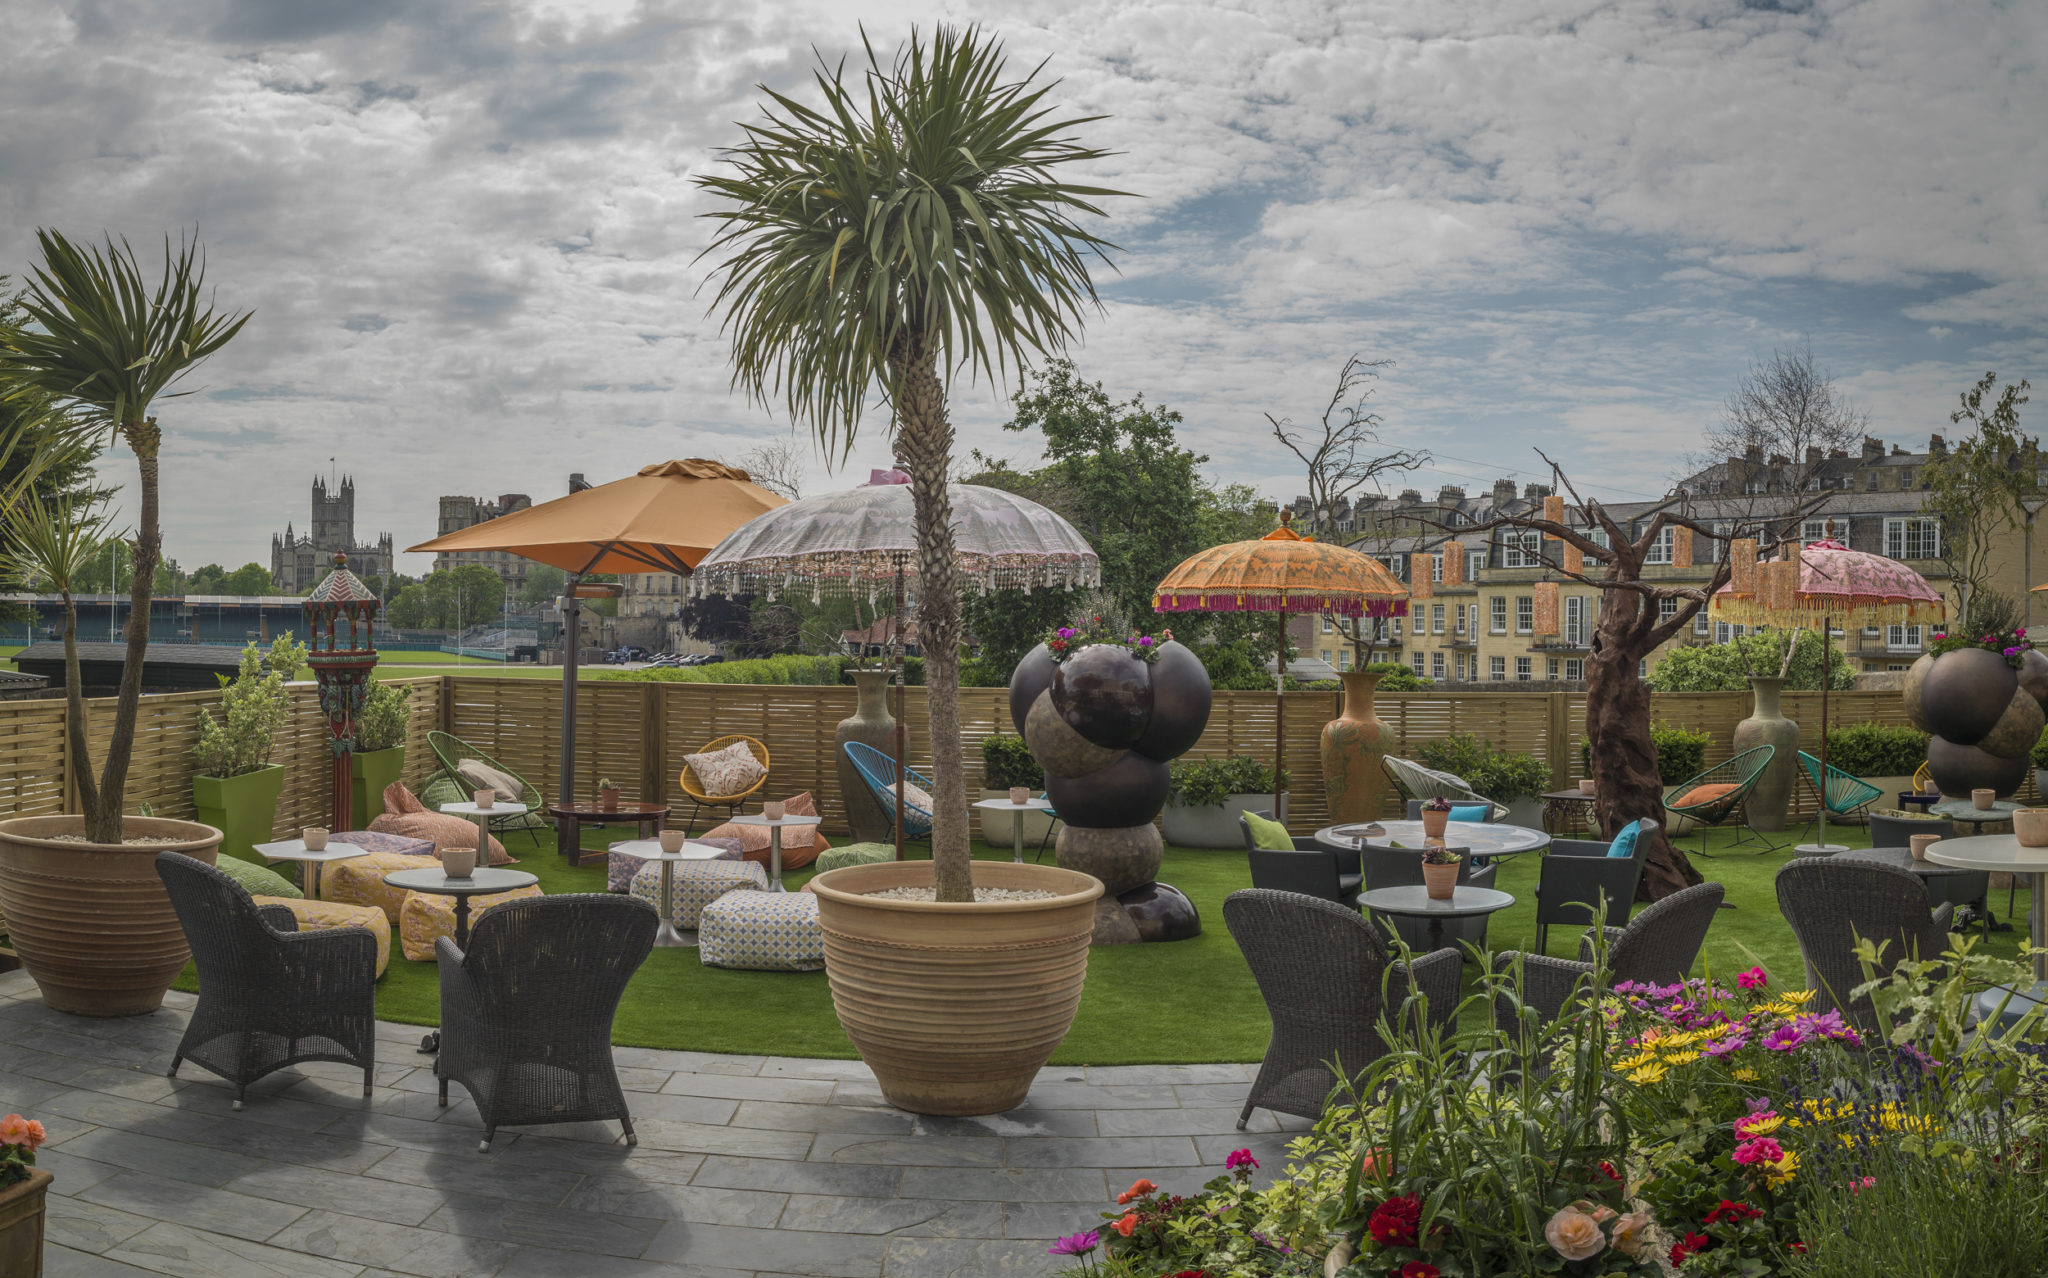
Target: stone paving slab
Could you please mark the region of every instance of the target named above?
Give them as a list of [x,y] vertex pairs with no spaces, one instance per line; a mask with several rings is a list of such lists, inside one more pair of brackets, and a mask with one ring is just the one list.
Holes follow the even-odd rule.
[[481,1121],[458,1085],[444,1110],[416,1027],[380,1023],[371,1095],[363,1096],[360,1072],[322,1062],[284,1070],[254,1086],[239,1113],[224,1082],[188,1063],[176,1080],[162,1076],[194,1000],[174,992],[153,1015],[97,1022],[49,1012],[24,973],[0,974],[0,1108],[39,1116],[52,1133],[39,1161],[56,1176],[49,1212],[48,1278],[911,1278],[1054,1273],[1047,1242],[1093,1224],[1117,1191],[1142,1174],[1180,1191],[1217,1176],[1225,1152],[1250,1146],[1272,1173],[1305,1123],[1259,1110],[1246,1133],[1234,1129],[1254,1065],[1050,1067],[1017,1111],[983,1118],[927,1118],[890,1109],[863,1063],[619,1047],[614,1054],[642,1142],[627,1148],[615,1123],[500,1131],[489,1154],[476,1151]]

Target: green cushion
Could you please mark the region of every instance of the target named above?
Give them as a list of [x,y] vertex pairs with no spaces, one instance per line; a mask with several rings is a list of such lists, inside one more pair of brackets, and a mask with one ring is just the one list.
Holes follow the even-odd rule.
[[229,855],[220,855],[216,867],[231,877],[253,896],[268,896],[303,900],[303,893],[279,873],[269,868]]
[[843,846],[828,848],[818,856],[814,864],[816,872],[821,873],[850,865],[873,864],[895,860],[895,850],[893,844],[875,843],[856,843]]
[[1279,822],[1253,813],[1245,813],[1241,815],[1252,835],[1254,847],[1264,850],[1278,850],[1295,851],[1294,843],[1285,826]]
[[1924,821],[1935,822],[1949,819],[1929,812],[1893,809],[1871,809],[1871,814],[1898,820]]

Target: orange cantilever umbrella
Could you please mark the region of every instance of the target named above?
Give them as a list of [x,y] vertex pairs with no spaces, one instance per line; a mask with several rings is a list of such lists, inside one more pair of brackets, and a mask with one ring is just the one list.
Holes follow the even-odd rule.
[[[563,569],[570,576],[563,602],[565,633],[560,803],[574,801],[577,646],[579,630],[578,579],[588,573],[673,573],[686,576],[726,536],[764,511],[786,504],[785,499],[751,482],[747,471],[696,458],[650,464],[636,474],[478,524],[408,548],[412,552],[507,552]],[[564,825],[562,834],[566,844],[574,825]]]
[[[1219,545],[1194,554],[1171,571],[1155,590],[1155,611],[1270,612],[1276,614],[1282,654],[1288,613],[1331,614],[1355,618],[1408,615],[1409,590],[1377,561],[1360,552],[1299,535],[1286,525],[1290,512],[1281,511],[1282,525],[1262,538]],[[1276,679],[1275,817],[1284,822],[1284,662],[1276,662],[1281,668]]]

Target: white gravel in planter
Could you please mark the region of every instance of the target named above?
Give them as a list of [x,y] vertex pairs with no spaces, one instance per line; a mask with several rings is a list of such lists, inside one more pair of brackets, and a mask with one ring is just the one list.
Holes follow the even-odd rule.
[[[1054,899],[1059,894],[1041,889],[1015,889],[988,887],[975,887],[974,898],[977,903],[1041,900]],[[928,902],[936,901],[936,889],[932,887],[914,886],[900,886],[863,894],[872,897],[897,900]]]

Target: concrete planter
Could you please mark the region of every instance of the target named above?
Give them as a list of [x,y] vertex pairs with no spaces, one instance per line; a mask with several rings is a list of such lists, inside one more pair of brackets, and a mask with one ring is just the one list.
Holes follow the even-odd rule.
[[[1900,807],[1899,795],[1914,790],[1912,775],[1901,776],[1876,776],[1861,778],[1869,784],[1877,787],[1885,793],[1870,806],[1888,809]],[[1831,815],[1830,824],[1837,824],[1839,819]]]
[[1538,797],[1523,797],[1512,800],[1496,800],[1508,809],[1508,815],[1502,819],[1504,823],[1526,828],[1539,830],[1543,828],[1543,801]]
[[393,782],[401,779],[405,757],[403,745],[379,751],[359,751],[354,754],[351,793],[351,809],[352,829],[368,829],[370,822],[383,813],[382,792]]
[[1221,805],[1185,805],[1170,801],[1163,809],[1161,818],[1164,841],[1171,846],[1195,848],[1242,848],[1244,844],[1239,818],[1245,812],[1269,812],[1273,810],[1274,796],[1270,793],[1229,795]]
[[[1013,818],[1001,812],[977,810],[981,840],[999,848],[1007,848],[1013,845]],[[1036,849],[1048,839],[1055,819],[1052,815],[1034,811],[1023,814],[1023,843],[1027,853]],[[1008,789],[983,789],[978,794],[981,799],[1008,799]]]
[[276,808],[282,790],[283,766],[274,764],[235,777],[223,778],[200,775],[192,778],[197,821],[221,831],[220,853],[260,864],[264,863],[254,850],[254,843],[270,841],[273,832]]
[[931,886],[934,872],[929,860],[847,866],[816,876],[807,888],[818,897],[827,973],[836,1014],[891,1104],[914,1113],[965,1116],[993,1114],[1016,1108],[1068,1030],[1080,1001],[1101,881],[1079,872],[1027,863],[976,862],[973,879],[978,887],[1048,890],[1059,894],[1047,900],[941,903],[877,898],[869,894],[897,886]]
[[41,1278],[46,1196],[53,1177],[50,1172],[31,1168],[28,1180],[0,1191],[0,1273],[12,1278]]
[[0,821],[0,911],[7,916],[10,941],[52,1009],[76,1015],[109,1017],[143,1014],[159,1007],[167,987],[190,958],[186,938],[155,868],[156,855],[174,850],[213,865],[222,831],[197,823],[159,818],[125,817],[124,837],[160,837],[170,842],[139,844],[97,844],[59,839],[84,833],[82,816],[58,815]]

